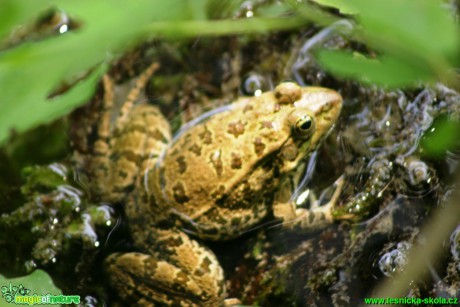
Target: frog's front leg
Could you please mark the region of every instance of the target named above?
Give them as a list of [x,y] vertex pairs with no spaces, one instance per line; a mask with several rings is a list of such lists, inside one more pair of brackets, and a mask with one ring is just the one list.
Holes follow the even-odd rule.
[[125,300],[140,306],[149,306],[155,303],[178,306],[220,306],[224,304],[225,292],[223,271],[214,254],[184,233],[174,228],[170,229],[144,228],[144,232],[140,234],[134,234],[137,245],[143,247],[148,254],[139,253],[113,254],[106,261],[106,268],[109,274],[111,284],[119,291],[119,295]]
[[342,176],[335,182],[336,188],[329,202],[323,206],[318,206],[314,200],[311,209],[300,208],[296,208],[296,204],[292,201],[284,202],[275,201],[273,205],[273,213],[275,217],[281,219],[284,228],[293,229],[293,228],[314,229],[323,227],[331,224],[334,220],[332,212],[343,188],[344,182],[344,177]]

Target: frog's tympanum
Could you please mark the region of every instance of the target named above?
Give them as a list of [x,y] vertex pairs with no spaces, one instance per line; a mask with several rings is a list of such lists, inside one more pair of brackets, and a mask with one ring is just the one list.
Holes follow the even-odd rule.
[[114,121],[112,111],[112,84],[109,76],[103,78],[105,112],[101,118],[98,127],[99,140],[95,143],[95,155],[89,160],[92,191],[104,200],[123,203],[134,242],[141,252],[115,253],[106,260],[106,269],[111,283],[122,298],[134,304],[143,305],[162,304],[180,306],[219,306],[225,304],[226,295],[223,272],[214,254],[195,239],[220,240],[235,238],[258,223],[270,212],[290,226],[309,227],[330,222],[332,204],[311,210],[297,209],[293,204],[276,202],[274,196],[288,174],[319,145],[338,118],[342,103],[341,96],[333,90],[317,87],[302,87],[289,82],[279,84],[274,90],[256,97],[240,98],[225,110],[190,128],[172,141],[169,125],[156,106],[134,103],[146,82],[157,67],[154,63],[140,78]]

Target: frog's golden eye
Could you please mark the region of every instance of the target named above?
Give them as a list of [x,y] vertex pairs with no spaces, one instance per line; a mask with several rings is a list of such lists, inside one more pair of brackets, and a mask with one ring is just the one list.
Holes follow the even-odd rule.
[[296,134],[300,136],[307,137],[311,135],[315,129],[315,123],[313,118],[309,115],[304,115],[297,120],[294,126],[294,130]]

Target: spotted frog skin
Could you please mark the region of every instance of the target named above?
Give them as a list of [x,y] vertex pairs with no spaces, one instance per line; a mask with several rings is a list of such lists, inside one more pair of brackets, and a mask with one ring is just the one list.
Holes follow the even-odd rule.
[[290,225],[309,227],[331,221],[330,207],[321,207],[315,212],[297,208],[292,203],[279,203],[274,196],[288,174],[295,170],[301,161],[316,149],[338,118],[342,103],[341,96],[333,90],[317,87],[301,87],[294,83],[281,83],[275,89],[258,97],[240,98],[225,110],[197,124],[172,141],[169,125],[155,106],[135,103],[144,85],[158,65],[154,64],[140,76],[115,121],[109,111],[114,108],[110,77],[104,77],[105,97],[105,113],[99,122],[98,131],[100,138],[95,144],[95,155],[85,161],[90,167],[93,194],[106,201],[123,203],[134,242],[139,252],[112,254],[104,263],[110,282],[122,298],[136,305],[215,306],[230,304],[226,297],[223,272],[214,254],[195,239],[220,240],[235,238],[257,224],[270,212]]

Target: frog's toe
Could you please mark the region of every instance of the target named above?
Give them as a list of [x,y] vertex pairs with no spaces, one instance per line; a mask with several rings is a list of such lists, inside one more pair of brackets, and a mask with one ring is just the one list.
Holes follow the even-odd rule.
[[315,229],[324,227],[332,223],[335,219],[333,213],[334,209],[344,185],[344,178],[342,175],[335,183],[335,190],[331,198],[327,204],[322,206],[313,205],[311,209],[297,208],[295,204],[291,202],[285,203],[275,203],[273,207],[273,212],[276,217],[283,220],[283,227],[290,229],[296,228],[307,229]]

